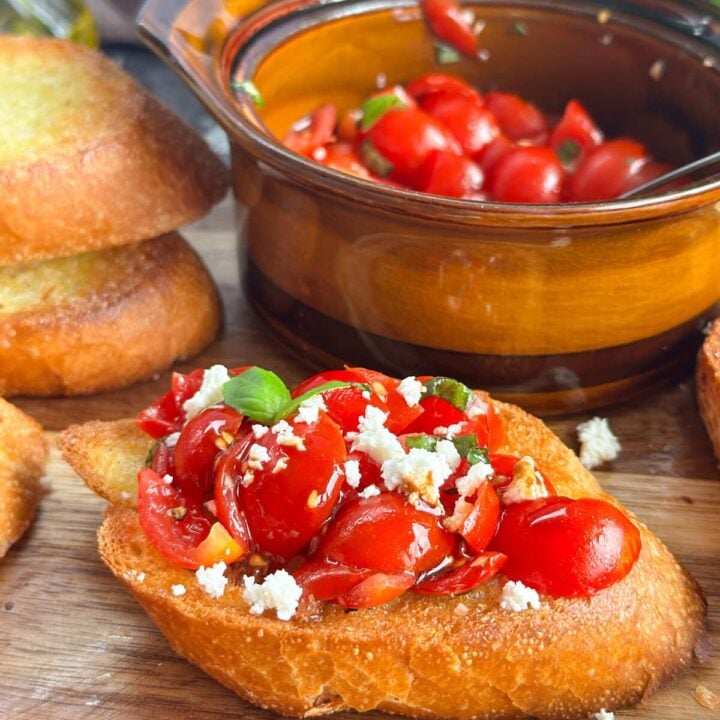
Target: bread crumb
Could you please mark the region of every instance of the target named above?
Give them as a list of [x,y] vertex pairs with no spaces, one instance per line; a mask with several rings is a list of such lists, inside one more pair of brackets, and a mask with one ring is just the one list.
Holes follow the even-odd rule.
[[612,431],[606,418],[595,417],[577,426],[577,432],[580,443],[580,450],[579,455],[581,463],[588,469],[592,469],[606,462],[614,460],[618,457],[621,447],[619,440]]
[[615,720],[615,716],[612,711],[608,711],[601,708],[599,712],[595,713],[590,716],[591,720]]
[[220,561],[208,568],[202,566],[195,572],[198,583],[205,592],[209,594],[212,598],[217,599],[223,596],[228,580],[224,574],[227,567],[225,562]]
[[707,709],[714,710],[720,703],[720,696],[707,688],[699,684],[691,694],[693,698],[698,704]]
[[466,604],[461,602],[456,605],[453,611],[454,614],[459,617],[464,617],[468,615],[470,610]]
[[171,587],[171,591],[174,597],[179,597],[185,595],[187,591],[185,586],[182,584],[173,584]]

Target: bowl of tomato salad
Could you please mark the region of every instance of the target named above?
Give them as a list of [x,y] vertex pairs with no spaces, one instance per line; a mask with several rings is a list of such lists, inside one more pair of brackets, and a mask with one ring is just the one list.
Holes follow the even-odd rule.
[[595,2],[443,3],[377,0],[320,3],[307,0],[281,0],[240,18],[234,5],[150,0],[140,15],[140,29],[151,45],[170,61],[228,131],[231,141],[244,291],[254,309],[287,346],[309,362],[325,366],[343,361],[372,365],[401,376],[425,369],[459,378],[543,413],[576,411],[627,399],[685,373],[691,366],[703,329],[720,295],[714,263],[720,244],[720,180],[689,178],[644,197],[624,199],[618,196],[671,166],[678,166],[720,148],[720,59],[717,24],[711,15],[697,17],[682,3],[626,3],[612,11]]

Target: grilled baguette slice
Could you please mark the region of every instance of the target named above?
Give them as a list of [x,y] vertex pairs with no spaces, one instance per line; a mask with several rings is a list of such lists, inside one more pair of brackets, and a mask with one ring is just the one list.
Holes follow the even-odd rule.
[[0,395],[64,395],[85,394],[127,385],[165,369],[177,359],[188,357],[198,352],[214,338],[220,322],[220,307],[217,292],[212,280],[196,254],[178,234],[172,234],[136,244],[69,257],[0,268]]
[[98,53],[66,41],[0,36],[0,265],[68,255],[145,239],[173,230],[206,214],[225,194],[230,177],[223,163],[212,153],[202,138],[111,62]]
[[716,320],[711,326],[699,353],[696,374],[696,386],[698,402],[701,415],[713,445],[715,456],[720,460],[720,320]]
[[17,541],[30,525],[43,492],[40,479],[43,474],[48,450],[42,428],[37,422],[14,406],[0,398],[0,557],[4,556],[12,544]]
[[[250,614],[239,587],[232,583],[219,600],[213,600],[201,589],[190,571],[169,564],[148,543],[130,503],[111,505],[99,534],[100,555],[118,579],[129,588],[177,651],[247,700],[285,715],[309,717],[346,709],[365,711],[376,709],[417,717],[466,719],[535,717],[560,720],[637,702],[691,661],[693,649],[703,633],[706,605],[698,587],[657,538],[639,522],[643,545],[639,560],[626,579],[586,600],[542,598],[541,610],[514,613],[498,608],[503,579],[494,579],[478,590],[456,598],[407,595],[382,607],[348,612],[337,606],[326,606],[319,617],[296,617],[289,622]],[[65,457],[95,491],[114,501],[130,484],[132,470],[141,466],[150,443],[129,421],[72,426],[59,437]],[[552,468],[551,480],[560,494],[574,497],[595,496],[619,503],[605,494],[574,454],[541,422],[513,406],[498,403],[509,426],[508,452],[533,455],[544,468]],[[172,595],[171,585],[184,584],[188,592],[180,598]]]

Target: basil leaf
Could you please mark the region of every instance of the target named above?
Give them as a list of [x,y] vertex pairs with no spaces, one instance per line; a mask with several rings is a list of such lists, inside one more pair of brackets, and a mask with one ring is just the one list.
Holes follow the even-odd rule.
[[259,90],[252,81],[241,81],[243,82],[231,81],[231,87],[235,92],[243,94],[246,96],[259,108],[265,107],[265,102]]
[[421,449],[429,451],[435,451],[437,447],[438,437],[426,434],[421,434],[415,435],[408,436],[405,440],[408,448],[412,448]]
[[404,109],[408,106],[395,94],[388,94],[367,99],[363,105],[362,110],[363,114],[362,118],[361,129],[366,132],[385,114],[393,108]]
[[359,386],[359,384],[349,382],[337,381],[330,381],[321,385],[311,389],[296,398],[292,399],[274,419],[274,422],[278,422],[288,416],[291,415],[297,411],[301,403],[316,395],[331,389]]
[[526,23],[521,21],[517,21],[509,28],[508,34],[524,36],[528,36],[528,28]]
[[470,465],[474,465],[481,462],[485,463],[489,463],[489,459],[488,452],[486,448],[475,447],[471,449],[468,453],[466,457]]
[[234,408],[250,419],[267,424],[274,424],[276,416],[280,415],[291,402],[290,392],[282,380],[273,372],[257,367],[252,367],[223,385],[223,397],[226,404]]
[[441,65],[458,63],[460,60],[460,54],[454,47],[445,43],[435,42],[434,47],[435,61]]
[[488,462],[488,453],[486,448],[482,448],[478,445],[477,436],[473,434],[458,436],[452,439],[454,445],[460,456],[466,458],[471,466],[481,462]]
[[423,383],[424,396],[435,396],[447,401],[460,410],[464,412],[471,400],[473,396],[472,390],[462,383],[454,379],[438,376],[430,379]]
[[378,151],[369,139],[365,139],[360,146],[360,154],[367,167],[381,177],[386,177],[392,172],[394,165]]
[[565,141],[557,148],[556,153],[562,164],[567,165],[571,164],[579,155],[581,151],[580,145],[571,139]]

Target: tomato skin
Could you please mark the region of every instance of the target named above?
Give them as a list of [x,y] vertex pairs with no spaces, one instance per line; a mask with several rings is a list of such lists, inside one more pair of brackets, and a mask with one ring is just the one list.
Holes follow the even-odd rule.
[[388,574],[382,573],[375,573],[362,581],[350,590],[338,596],[337,601],[343,606],[355,609],[369,607],[373,607],[387,603],[401,595],[415,583],[415,576],[411,573]]
[[489,190],[494,200],[505,202],[543,204],[556,203],[561,201],[565,173],[559,160],[553,151],[543,147],[519,147],[501,159],[494,171]]
[[148,407],[138,413],[136,417],[136,424],[144,432],[154,438],[158,439],[180,430],[185,419],[183,404],[199,390],[204,376],[204,369],[197,369],[188,374],[173,373],[171,390],[162,396]]
[[515,143],[503,135],[498,135],[487,145],[479,155],[479,163],[486,177],[486,185],[492,178],[495,170],[502,159],[513,151],[518,147]]
[[315,600],[320,601],[335,600],[339,596],[347,592],[371,575],[372,571],[365,569],[359,569],[336,563],[331,563],[318,560],[310,560],[293,573],[296,582],[302,587],[305,594],[313,596]]
[[363,164],[361,159],[350,144],[346,143],[333,143],[324,147],[324,157],[318,161],[324,166],[364,179],[369,179],[372,177],[370,172]]
[[346,369],[335,369],[318,373],[306,379],[295,387],[291,393],[292,398],[296,398],[310,390],[332,381],[347,382],[357,382],[356,374]]
[[632,185],[633,177],[640,172],[647,157],[646,149],[641,143],[625,138],[604,142],[585,156],[575,172],[568,181],[568,200],[576,202],[588,202],[609,200],[617,197]]
[[461,79],[450,75],[439,73],[431,73],[416,79],[406,86],[407,93],[417,100],[421,100],[435,93],[445,92],[466,97],[481,99],[480,93],[473,87]]
[[542,114],[535,106],[512,93],[492,91],[485,96],[485,103],[487,108],[494,116],[502,132],[511,140],[529,140],[536,144],[540,144],[544,142],[547,136],[548,130],[547,122]]
[[446,400],[435,396],[430,396],[422,399],[419,403],[423,411],[409,426],[404,429],[405,434],[433,434],[434,430],[439,427],[447,427],[463,421],[467,419],[464,413]]
[[483,185],[483,173],[478,165],[466,157],[438,151],[430,159],[427,166],[428,180],[423,190],[428,193],[450,197],[463,198],[474,198]]
[[510,580],[519,580],[541,592],[557,597],[586,597],[623,579],[632,568],[640,553],[641,541],[638,529],[619,509],[607,502],[593,498],[572,499],[565,497],[552,497],[509,505],[504,509],[496,536],[490,548],[509,556],[503,571]]
[[434,34],[467,56],[474,58],[477,54],[479,45],[477,36],[475,35],[471,26],[464,18],[460,4],[454,0],[421,0],[420,4],[425,20]]
[[414,588],[414,592],[421,594],[434,595],[455,595],[465,593],[488,581],[501,570],[507,559],[502,553],[492,552],[485,552],[458,568],[431,577],[418,583]]
[[348,502],[338,513],[330,525],[317,550],[316,556],[325,560],[392,575],[408,572],[416,574],[427,571],[437,566],[454,551],[455,543],[453,535],[445,530],[436,516],[416,509],[403,497],[395,493],[384,493],[370,498],[356,498]]
[[549,144],[556,151],[566,142],[571,141],[577,145],[581,151],[587,151],[601,144],[604,138],[603,134],[583,105],[576,100],[570,100],[567,104],[562,118],[552,131]]
[[492,452],[489,456],[489,461],[495,472],[495,475],[512,479],[515,466],[520,458],[516,456],[507,454],[494,454]]
[[390,109],[369,130],[367,138],[378,152],[392,164],[391,178],[417,188],[422,187],[424,179],[421,172],[426,161],[433,152],[439,150],[461,155],[461,149],[459,143],[445,127],[431,116],[419,109]]
[[474,551],[478,553],[484,551],[494,536],[496,532],[500,515],[500,503],[497,495],[492,485],[486,481],[481,484],[477,491],[472,509],[465,519],[459,532]]
[[337,107],[331,103],[325,103],[311,114],[309,126],[302,130],[290,130],[286,135],[283,141],[286,147],[302,155],[311,156],[314,151],[330,142],[334,137],[334,132],[337,119]]
[[[232,533],[236,526],[233,518],[244,520],[259,551],[287,560],[301,551],[318,533],[322,525],[330,515],[339,496],[343,480],[342,465],[346,458],[346,446],[339,426],[322,412],[315,424],[300,423],[292,425],[294,433],[304,441],[306,450],[280,445],[276,434],[270,431],[258,439],[252,434],[234,445],[221,458],[217,465],[215,481],[215,495],[218,517]],[[249,450],[255,444],[265,448],[270,458],[261,469],[255,470],[252,482],[245,487],[241,483],[247,464]],[[283,470],[273,474],[276,463],[282,458],[288,458],[288,466]]]

